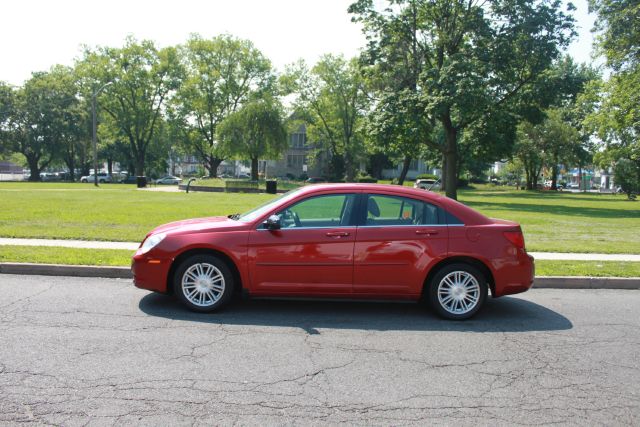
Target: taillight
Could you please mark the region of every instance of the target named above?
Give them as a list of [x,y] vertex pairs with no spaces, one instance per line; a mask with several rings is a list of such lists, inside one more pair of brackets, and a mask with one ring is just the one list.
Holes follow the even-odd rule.
[[520,231],[507,231],[503,233],[506,239],[510,241],[513,245],[520,249],[525,249],[525,245],[524,236],[522,232]]

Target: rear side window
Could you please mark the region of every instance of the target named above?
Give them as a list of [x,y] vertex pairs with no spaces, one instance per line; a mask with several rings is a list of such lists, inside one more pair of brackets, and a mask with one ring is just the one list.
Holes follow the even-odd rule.
[[438,207],[429,203],[414,199],[396,196],[371,194],[367,196],[365,225],[370,226],[397,226],[420,225],[436,225],[440,223]]
[[447,211],[443,211],[445,212],[446,223],[449,225],[464,225],[464,223],[454,215]]

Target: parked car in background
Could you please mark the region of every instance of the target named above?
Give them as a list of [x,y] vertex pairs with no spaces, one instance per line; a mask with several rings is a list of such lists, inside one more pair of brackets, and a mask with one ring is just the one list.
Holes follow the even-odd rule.
[[417,189],[429,190],[438,191],[442,188],[441,187],[439,180],[433,179],[416,179],[416,180],[413,187]]
[[237,179],[251,179],[251,176],[249,174],[243,173],[241,173],[236,176]]
[[[112,177],[106,173],[98,173],[98,183],[111,183],[112,181]],[[80,182],[85,183],[95,183],[95,176],[96,175],[92,174],[91,175],[83,176],[80,178]]]
[[40,173],[40,177],[41,181],[45,182],[49,182],[60,181],[61,179],[60,175],[58,173],[54,173],[42,172],[44,173]]
[[119,181],[117,182],[124,184],[136,184],[137,182],[137,177],[132,175],[131,176],[127,176],[122,179]]
[[163,293],[172,293],[189,309],[201,312],[215,311],[228,303],[234,294],[262,297],[303,297],[420,300],[428,301],[436,313],[445,318],[460,320],[472,317],[483,305],[490,289],[492,298],[523,292],[532,287],[534,276],[534,260],[526,252],[523,232],[516,222],[489,218],[462,204],[435,193],[399,186],[368,184],[324,184],[298,188],[243,214],[178,221],[160,226],[148,233],[133,258],[132,271],[136,287]]
[[173,176],[169,175],[155,180],[155,183],[161,185],[176,185],[181,183],[182,179],[174,176]]

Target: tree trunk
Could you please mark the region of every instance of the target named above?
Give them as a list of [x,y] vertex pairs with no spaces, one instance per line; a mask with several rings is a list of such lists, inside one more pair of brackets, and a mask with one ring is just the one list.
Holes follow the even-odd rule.
[[135,164],[136,170],[136,176],[144,176],[144,169],[145,159],[143,154],[138,154],[138,156],[136,156],[136,166]]
[[578,187],[579,191],[582,191],[583,184],[582,171],[582,166],[583,165],[579,164],[579,170],[578,183]]
[[254,181],[258,181],[258,158],[251,158],[251,180]]
[[66,165],[69,170],[69,178],[71,182],[75,181],[75,156],[72,154],[69,155],[68,154],[64,160]]
[[444,180],[446,192],[446,196],[452,199],[457,200],[457,156],[457,131],[454,127],[450,126],[445,126],[446,138],[444,155],[446,164],[446,171]]
[[344,159],[345,169],[345,181],[348,182],[353,182],[355,179],[355,168],[353,163],[353,159],[351,157],[348,153],[345,153]]
[[551,190],[557,190],[558,165],[558,161],[559,153],[555,152],[552,159],[553,163],[551,170],[552,171]]
[[29,181],[32,182],[36,182],[41,181],[40,172],[41,170],[38,164],[38,159],[30,156],[25,156],[30,169],[30,174]]
[[402,186],[403,185],[407,175],[412,158],[408,156],[404,158],[403,163],[402,169],[400,175],[398,179],[398,185]]
[[446,164],[447,166],[446,156],[443,152],[442,154],[442,158],[441,177],[441,189],[442,191],[446,191]]
[[209,176],[209,178],[217,178],[217,172],[218,168],[224,159],[219,158],[215,157],[210,157],[206,163],[205,164],[208,170]]
[[113,159],[109,157],[108,159],[107,157],[107,171],[109,176],[113,175],[112,174],[113,168]]

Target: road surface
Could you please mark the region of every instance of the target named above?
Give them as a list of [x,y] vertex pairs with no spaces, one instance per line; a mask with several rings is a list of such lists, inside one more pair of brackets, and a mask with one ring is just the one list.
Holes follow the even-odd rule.
[[0,424],[113,425],[275,425],[321,425],[342,423],[364,425],[534,425],[552,423],[576,425],[636,425],[640,424],[640,291],[535,289],[523,295],[492,300],[471,322],[442,321],[421,306],[406,304],[343,302],[265,301],[238,302],[220,314],[203,315],[187,312],[171,298],[136,289],[128,280],[0,275]]

